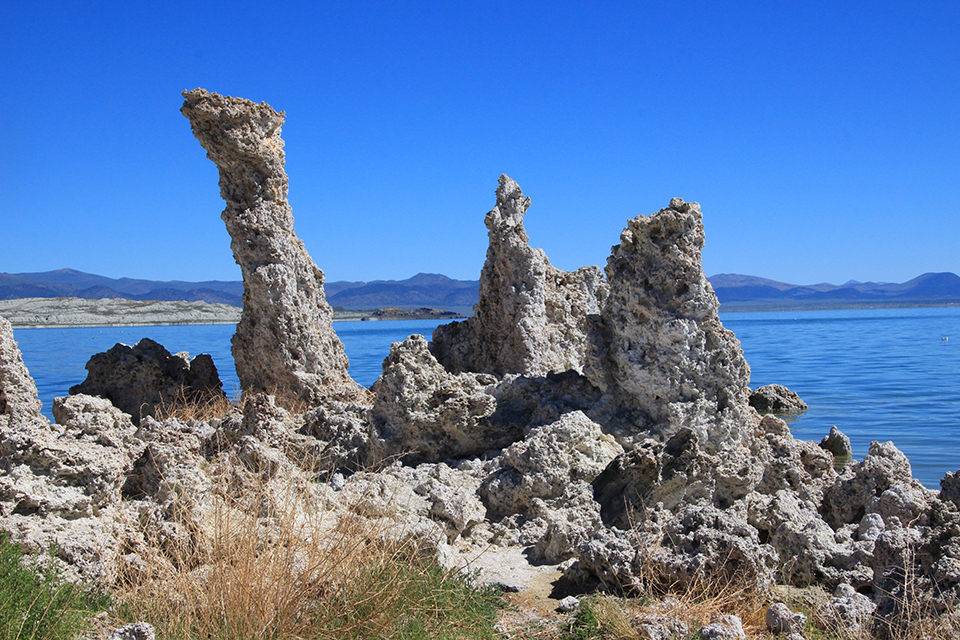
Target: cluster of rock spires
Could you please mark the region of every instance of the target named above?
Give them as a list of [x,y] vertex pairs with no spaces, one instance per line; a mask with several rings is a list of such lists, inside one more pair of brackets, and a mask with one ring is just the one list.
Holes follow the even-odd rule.
[[[224,216],[245,281],[244,312],[232,345],[246,402],[221,419],[205,421],[154,418],[174,387],[221,394],[211,362],[174,355],[147,341],[93,357],[88,380],[54,403],[55,425],[42,417],[35,387],[21,360],[8,323],[0,318],[0,527],[29,549],[58,546],[61,560],[74,575],[108,581],[143,564],[139,554],[150,539],[187,541],[212,501],[210,470],[230,456],[270,478],[290,468],[323,469],[325,499],[334,512],[389,519],[448,567],[521,548],[532,562],[558,565],[575,588],[641,593],[662,585],[694,585],[732,578],[764,591],[774,583],[819,585],[836,592],[820,617],[847,631],[871,624],[880,635],[902,623],[905,608],[920,603],[932,611],[955,611],[960,593],[960,473],[945,476],[937,493],[913,480],[908,459],[890,443],[872,443],[868,456],[837,469],[835,461],[849,455],[849,442],[836,429],[821,444],[794,440],[785,421],[750,406],[790,399],[786,389],[770,389],[750,397],[749,370],[736,337],[720,324],[716,297],[700,266],[704,232],[699,205],[674,198],[664,210],[628,221],[603,273],[594,266],[567,273],[552,266],[542,251],[531,248],[521,221],[531,202],[510,178],[501,176],[494,209],[485,218],[491,238],[474,317],[436,329],[432,344],[420,335],[395,344],[368,396],[358,396],[323,293],[324,278],[294,234],[279,134],[284,114],[251,102],[197,90],[185,92],[184,114],[220,171]],[[291,415],[273,396],[301,399],[309,410]]]

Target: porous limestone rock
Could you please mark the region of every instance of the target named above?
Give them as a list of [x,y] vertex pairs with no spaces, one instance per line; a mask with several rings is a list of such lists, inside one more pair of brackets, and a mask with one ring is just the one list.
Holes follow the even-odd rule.
[[742,621],[738,616],[730,615],[720,615],[713,618],[710,624],[700,628],[698,632],[698,637],[702,640],[746,640],[746,635],[743,629]]
[[873,586],[874,602],[877,606],[873,630],[879,638],[900,638],[916,621],[916,612],[923,612],[926,617],[937,620],[943,630],[960,634],[960,619],[955,617],[956,605],[960,600],[960,514],[954,504],[935,498],[929,501],[927,511],[914,522],[902,521],[895,515],[886,521],[886,529],[877,537],[873,557],[874,581]]
[[940,494],[940,499],[944,501],[950,501],[960,509],[960,471],[956,472],[947,472],[940,482],[941,489]]
[[852,583],[859,587],[868,586],[874,576],[870,566],[873,543],[868,541],[855,541],[849,536],[841,536],[819,517],[814,503],[800,500],[797,495],[787,490],[781,490],[770,496],[756,496],[750,508],[748,521],[777,553],[781,559],[780,576],[782,582],[797,586],[820,585],[830,588],[840,583]]
[[562,373],[533,378],[509,374],[489,390],[497,402],[496,412],[485,420],[501,429],[515,431],[521,435],[527,429],[556,422],[565,414],[579,411],[588,414],[597,403],[600,397],[597,389],[591,385],[587,379],[573,370]]
[[67,578],[113,580],[125,528],[121,498],[121,485],[143,447],[134,437],[135,429],[128,416],[103,399],[81,395],[56,399],[53,411],[65,424],[49,425],[45,419],[22,420],[8,424],[0,423],[0,462],[4,471],[0,476],[0,529],[10,533],[13,541],[32,551],[46,550],[56,545]]
[[850,438],[842,433],[836,426],[832,426],[829,434],[822,439],[819,446],[824,449],[831,452],[837,461],[849,461],[852,457],[852,448]]
[[0,420],[7,423],[14,421],[40,419],[41,405],[35,383],[23,362],[22,355],[14,338],[11,323],[0,315]]
[[816,505],[821,503],[825,489],[835,483],[838,477],[834,467],[834,456],[813,442],[794,439],[786,422],[774,415],[766,415],[761,420],[754,438],[750,441],[751,457],[755,465],[762,470],[762,478],[755,488],[758,493],[771,496],[783,489],[794,494],[801,500]]
[[876,606],[868,596],[858,593],[852,585],[842,584],[837,586],[830,600],[817,609],[817,614],[814,618],[817,622],[817,626],[825,630],[844,633],[844,637],[856,637],[869,627]]
[[573,556],[577,547],[602,527],[599,504],[595,501],[590,483],[622,449],[610,435],[603,434],[600,426],[590,420],[580,411],[563,414],[556,422],[530,429],[525,439],[508,447],[491,464],[496,467],[483,481],[480,491],[491,517],[499,517],[498,536],[502,539],[514,539],[519,543],[531,543],[530,555],[534,560],[555,563]]
[[507,447],[497,460],[498,468],[484,480],[481,491],[487,505],[493,512],[502,515],[510,515],[529,511],[534,499],[551,500],[561,497],[572,483],[591,483],[623,449],[612,437],[603,433],[600,426],[579,411],[565,414],[554,423],[532,428],[524,439]]
[[70,387],[70,393],[100,396],[109,400],[118,408],[131,416],[135,425],[145,416],[155,417],[160,412],[169,412],[180,406],[193,403],[200,405],[226,398],[217,370],[210,355],[201,354],[191,360],[186,353],[171,354],[163,346],[147,337],[132,346],[118,343],[106,352],[96,354],[86,363],[87,377],[81,384]]
[[361,470],[373,464],[371,443],[373,436],[369,419],[370,406],[356,402],[347,403],[331,401],[324,405],[300,415],[297,419],[299,423],[295,426],[297,433],[306,438],[291,441],[291,445],[299,448],[302,460],[309,460],[315,471],[329,473],[339,470],[350,472]]
[[402,456],[408,462],[435,462],[447,459],[481,454],[487,450],[501,448],[521,438],[522,431],[484,426],[482,419],[491,415],[496,408],[496,400],[484,390],[496,380],[488,374],[465,373],[449,374],[431,353],[424,336],[412,335],[404,341],[392,344],[390,354],[384,361],[383,373],[371,389],[375,395],[370,421],[378,435],[379,457]]
[[776,414],[794,414],[806,411],[809,407],[797,394],[783,385],[773,384],[759,387],[749,394],[749,404],[761,414],[771,413]]
[[136,623],[128,624],[114,631],[111,635],[110,640],[155,640],[155,629],[151,624],[144,622],[138,622]]
[[542,249],[531,248],[522,220],[530,204],[515,181],[502,174],[496,193],[496,205],[485,217],[490,242],[480,279],[480,299],[470,319],[440,326],[434,331],[432,349],[439,362],[451,372],[487,372],[501,377],[508,372],[540,377],[548,373],[582,369],[589,327],[589,316],[596,314],[606,291],[603,275],[598,267],[584,267],[570,273],[552,266]]
[[724,510],[703,503],[680,505],[675,513],[667,510],[661,505],[637,506],[631,510],[629,530],[611,526],[600,529],[577,548],[577,561],[566,571],[569,578],[580,584],[598,584],[604,588],[618,591],[643,593],[650,588],[692,588],[696,585],[736,583],[761,592],[767,591],[772,585],[779,558],[773,548],[760,542],[757,530],[733,509]]
[[614,247],[605,268],[610,292],[601,306],[599,323],[591,333],[584,373],[594,385],[604,391],[609,402],[628,415],[627,420],[636,430],[658,434],[663,441],[679,428],[690,428],[698,434],[701,446],[709,452],[740,445],[753,426],[748,407],[749,369],[736,336],[722,326],[718,316],[719,303],[700,265],[704,236],[700,205],[673,198],[669,207],[649,216],[639,216],[629,221],[620,238],[622,243]]
[[288,179],[284,169],[284,143],[280,134],[285,115],[266,105],[196,89],[182,93],[185,99],[181,112],[190,120],[193,132],[219,170],[221,195],[227,204],[222,216],[232,240],[231,244],[236,262],[240,265],[244,282],[243,313],[232,342],[238,377],[243,391],[263,391],[316,404],[323,400],[354,396],[358,387],[348,374],[348,358],[332,327],[333,312],[324,295],[324,274],[315,264],[294,232],[292,211],[287,199]]
[[775,634],[794,633],[802,633],[806,624],[806,615],[799,612],[793,613],[785,603],[779,602],[770,606],[765,615],[765,621],[767,629]]
[[631,626],[639,632],[641,638],[645,640],[685,640],[691,636],[688,625],[682,620],[669,616],[650,614],[640,614],[631,622]]
[[898,450],[892,442],[881,443],[875,441],[870,444],[868,455],[861,462],[853,462],[846,466],[833,484],[825,490],[823,502],[820,510],[826,522],[836,530],[845,524],[860,522],[872,500],[896,484],[911,484],[912,472],[909,461],[903,453]]

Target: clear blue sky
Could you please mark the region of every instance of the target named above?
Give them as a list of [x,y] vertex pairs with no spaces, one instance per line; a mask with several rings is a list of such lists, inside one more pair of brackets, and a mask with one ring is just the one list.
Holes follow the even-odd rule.
[[15,273],[68,267],[109,276],[192,280],[240,278],[222,221],[217,174],[180,112],[182,90],[197,87],[267,103],[288,115],[283,131],[296,230],[329,280],[401,279],[423,271],[477,279],[488,243],[483,222],[501,172],[515,178],[533,202],[525,221],[532,242],[563,269],[603,263],[629,217],[655,212],[675,196],[701,202],[707,234],[706,273],[742,273],[802,284],[856,280],[904,281],[926,271],[960,271],[960,3],[956,2],[493,2],[39,2],[5,2],[0,9],[0,85],[6,107],[0,134],[0,218],[4,239],[0,270]]

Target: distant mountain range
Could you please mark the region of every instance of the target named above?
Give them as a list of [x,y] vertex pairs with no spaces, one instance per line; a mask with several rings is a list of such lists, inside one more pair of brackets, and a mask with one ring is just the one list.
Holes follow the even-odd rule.
[[[709,278],[725,311],[752,310],[849,308],[884,306],[919,306],[960,304],[960,276],[947,272],[924,274],[904,283],[848,282],[842,285],[824,283],[812,285],[795,285],[757,277],[733,274],[721,274]],[[141,280],[128,278],[114,279],[69,269],[38,273],[0,274],[0,299],[71,297],[92,299],[121,298],[134,300],[201,301],[241,306],[243,285],[241,281],[210,281],[198,282]],[[421,273],[405,280],[380,280],[368,282],[327,281],[325,288],[328,302],[335,307],[353,310],[368,310],[392,307],[407,309],[429,307],[469,314],[479,295],[479,281],[454,280],[443,275]]]
[[720,274],[709,278],[724,310],[850,308],[886,306],[919,306],[960,304],[960,276],[949,272],[937,273],[927,273],[903,283],[856,282],[850,281],[842,285],[824,283],[812,285],[795,285],[756,277],[733,274]]
[[0,299],[71,297],[89,299],[116,299],[174,301],[200,301],[242,306],[243,283],[239,281],[207,281],[203,282],[157,281],[125,278],[115,279],[68,269],[61,269],[39,273],[20,273],[16,274],[0,273]]

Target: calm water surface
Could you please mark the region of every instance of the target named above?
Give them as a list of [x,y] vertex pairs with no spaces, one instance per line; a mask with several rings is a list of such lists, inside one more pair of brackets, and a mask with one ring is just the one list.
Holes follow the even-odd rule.
[[[835,424],[851,438],[856,459],[864,457],[872,440],[892,440],[910,458],[915,475],[927,486],[936,489],[943,474],[960,468],[960,308],[901,309],[743,313],[721,314],[722,323],[737,334],[752,370],[752,386],[776,383],[792,388],[811,406],[808,412],[790,424],[797,438],[820,440]],[[174,352],[211,353],[229,395],[235,395],[239,388],[230,351],[233,325],[201,326],[116,327],[53,329],[15,329],[14,333],[37,385],[48,417],[53,397],[66,395],[69,387],[86,379],[85,364],[92,354],[107,350],[119,341],[130,345],[147,336]],[[437,322],[431,321],[334,322],[349,357],[351,376],[367,387],[376,380],[391,344],[415,333],[430,336]]]

